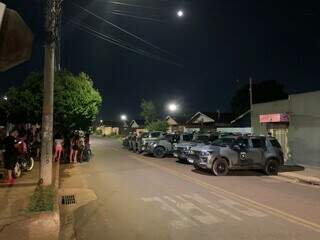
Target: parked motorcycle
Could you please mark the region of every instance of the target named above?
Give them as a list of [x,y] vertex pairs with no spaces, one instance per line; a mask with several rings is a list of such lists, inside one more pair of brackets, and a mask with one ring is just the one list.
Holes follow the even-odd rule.
[[20,141],[20,147],[18,148],[19,152],[17,159],[17,161],[13,170],[13,177],[17,178],[21,176],[23,171],[24,172],[30,171],[33,169],[34,165],[34,158],[32,155],[31,148],[30,146],[28,147],[25,141]]

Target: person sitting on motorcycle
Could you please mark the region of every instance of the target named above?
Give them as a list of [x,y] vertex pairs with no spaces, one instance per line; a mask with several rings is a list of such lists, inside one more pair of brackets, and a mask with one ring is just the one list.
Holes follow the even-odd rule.
[[5,138],[4,141],[5,152],[4,153],[4,167],[6,170],[6,178],[5,182],[8,183],[13,184],[15,181],[12,174],[13,171],[17,161],[18,152],[18,148],[21,143],[23,142],[18,142],[17,139],[19,132],[15,129],[10,132],[10,135]]
[[55,153],[54,158],[55,162],[60,162],[61,154],[63,151],[63,145],[64,141],[62,136],[60,135],[62,134],[57,134],[55,137]]

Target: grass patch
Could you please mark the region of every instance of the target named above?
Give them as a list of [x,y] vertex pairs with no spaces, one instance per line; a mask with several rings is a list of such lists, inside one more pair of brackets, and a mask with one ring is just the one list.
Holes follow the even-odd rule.
[[44,186],[38,185],[30,199],[30,203],[27,209],[31,212],[52,211],[53,211],[56,193],[53,185],[48,186]]

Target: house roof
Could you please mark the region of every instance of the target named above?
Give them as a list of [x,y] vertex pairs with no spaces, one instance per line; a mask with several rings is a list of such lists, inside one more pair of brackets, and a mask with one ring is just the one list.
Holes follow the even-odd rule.
[[199,116],[202,115],[204,115],[212,119],[216,123],[230,123],[235,117],[236,116],[232,113],[214,112],[196,112],[198,113],[194,114],[188,122],[190,123]]
[[135,119],[131,121],[130,124],[130,128],[134,122],[140,127],[143,127],[145,125],[145,121],[142,119]]
[[230,122],[233,127],[251,127],[251,110],[249,110],[247,111],[242,114],[238,116]]
[[170,117],[171,118],[176,122],[177,122],[178,125],[182,125],[187,123],[191,116],[189,115],[180,115],[176,116],[168,115],[166,118],[166,119]]

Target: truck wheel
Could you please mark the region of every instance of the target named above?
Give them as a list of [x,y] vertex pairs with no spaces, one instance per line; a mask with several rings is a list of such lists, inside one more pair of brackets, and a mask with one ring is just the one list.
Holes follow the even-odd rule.
[[229,169],[227,161],[223,158],[219,158],[215,160],[212,166],[212,171],[214,175],[219,176],[226,176],[228,173]]
[[162,147],[156,147],[153,152],[153,155],[157,158],[163,158],[165,155],[165,149]]
[[277,160],[273,159],[269,159],[271,160],[267,160],[267,162],[266,162],[264,171],[266,175],[278,175],[279,168],[279,164]]

